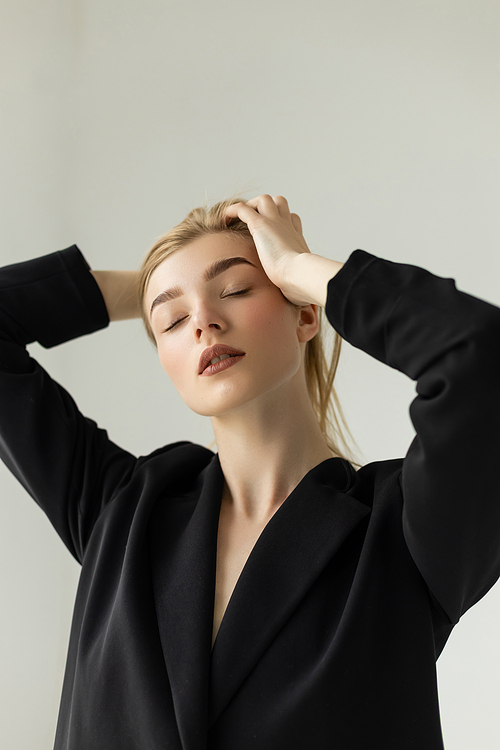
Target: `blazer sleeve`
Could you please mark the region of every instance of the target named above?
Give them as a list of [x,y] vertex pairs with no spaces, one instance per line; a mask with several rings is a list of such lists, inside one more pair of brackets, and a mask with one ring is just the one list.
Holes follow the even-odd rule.
[[26,345],[35,341],[47,348],[108,326],[109,320],[104,300],[84,258],[75,245],[65,250],[0,269],[0,456],[7,466],[41,507],[75,558],[81,562],[92,528],[101,511],[132,472],[136,458],[109,440],[106,432],[80,413],[73,399],[28,353]]
[[458,290],[453,279],[439,277],[417,267],[384,260],[357,249],[328,284],[326,315],[331,324],[345,340],[416,381],[417,396],[411,403],[410,414],[416,433],[403,463],[401,482],[403,497],[403,531],[410,552],[433,596],[453,624],[492,587],[500,573],[500,308]]

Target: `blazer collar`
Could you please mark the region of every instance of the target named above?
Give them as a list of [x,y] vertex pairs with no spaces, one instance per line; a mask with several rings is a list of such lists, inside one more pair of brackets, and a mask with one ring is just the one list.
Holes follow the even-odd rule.
[[179,732],[184,750],[206,750],[210,657],[213,621],[218,523],[224,478],[216,455],[200,474],[197,486],[190,495],[180,498],[173,493],[158,498],[150,520],[150,536],[153,588],[161,643],[170,684]]
[[[368,507],[346,494],[355,471],[341,458],[330,458],[308,472],[270,520],[257,541],[244,567],[228,605],[211,654],[218,524],[224,479],[217,454],[201,473],[198,488],[192,495],[186,521],[174,540],[164,524],[171,524],[166,504],[164,516],[157,515],[152,541],[154,592],[161,640],[183,747],[187,750],[201,750],[205,746],[207,729],[218,717],[330,559],[355,527],[371,511]],[[161,542],[169,538],[169,551]]]

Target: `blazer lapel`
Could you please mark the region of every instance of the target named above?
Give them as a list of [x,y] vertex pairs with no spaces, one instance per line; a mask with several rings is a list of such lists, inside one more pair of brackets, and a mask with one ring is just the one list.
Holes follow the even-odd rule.
[[325,566],[359,522],[370,513],[370,509],[355,499],[342,493],[339,488],[346,489],[350,482],[351,467],[341,459],[332,457],[314,468],[305,476],[270,520],[255,545],[240,576],[226,610],[212,652],[210,682],[209,727],[213,724]]
[[202,472],[196,489],[187,496],[173,495],[159,498],[151,518],[150,529],[153,587],[161,642],[170,683],[179,732],[184,750],[205,750],[208,721],[209,674],[215,588],[215,574],[218,524],[223,485],[223,475],[216,455]]

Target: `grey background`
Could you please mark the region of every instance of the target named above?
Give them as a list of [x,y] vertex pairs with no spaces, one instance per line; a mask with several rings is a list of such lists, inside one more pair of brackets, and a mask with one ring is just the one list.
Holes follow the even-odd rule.
[[[496,0],[348,0],[255,0],[251,3],[191,0],[2,0],[0,7],[1,181],[0,261],[6,265],[78,243],[93,268],[135,268],[152,242],[204,199],[215,201],[241,190],[248,198],[261,193],[284,194],[302,220],[311,252],[344,261],[357,246],[388,259],[418,264],[440,275],[455,278],[460,288],[500,305],[499,202],[499,6]],[[11,750],[52,748],[73,604],[79,569],[37,506],[1,465],[0,472],[1,642],[0,745]],[[126,322],[49,351],[32,345],[32,352],[75,397],[82,411],[107,428],[112,439],[139,455],[168,442],[185,438],[208,445],[212,439],[210,421],[189,412],[167,380],[138,322]],[[438,665],[444,735],[448,750],[499,748],[500,590],[498,584],[457,626]],[[407,412],[415,385],[404,376],[346,346],[337,385],[364,462],[404,455],[414,434]]]

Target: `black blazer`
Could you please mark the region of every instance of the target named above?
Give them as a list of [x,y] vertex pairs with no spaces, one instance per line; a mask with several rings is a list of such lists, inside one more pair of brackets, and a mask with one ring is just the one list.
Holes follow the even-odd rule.
[[71,397],[26,353],[25,344],[36,339],[47,348],[108,325],[103,298],[78,248],[73,248],[3,269],[0,276],[0,443],[3,460],[43,509],[82,569],[74,613],[55,744],[57,750],[206,750],[443,750],[434,663],[461,614],[484,595],[500,575],[500,477],[497,469],[500,444],[500,309],[457,290],[453,282],[412,266],[385,261],[357,249],[328,285],[327,316],[332,326],[350,343],[416,380],[418,394],[410,408],[417,435],[404,459],[373,462],[356,471],[339,457],[323,461],[305,476],[265,527],[240,576],[211,652],[217,532],[223,477],[218,457],[202,446],[186,442],[173,443],[139,459],[115,445],[95,423],[81,415]]

